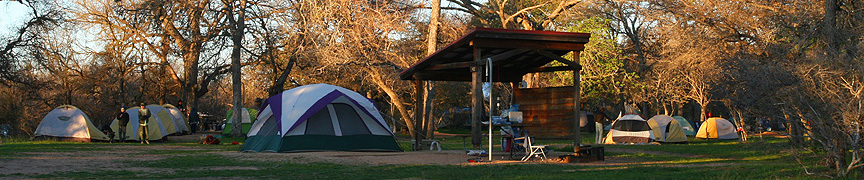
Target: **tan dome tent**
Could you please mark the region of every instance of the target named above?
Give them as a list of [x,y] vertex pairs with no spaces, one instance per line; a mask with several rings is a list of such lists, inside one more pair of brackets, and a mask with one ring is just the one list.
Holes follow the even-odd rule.
[[734,126],[731,122],[725,119],[717,117],[712,117],[705,121],[700,128],[696,136],[697,138],[708,139],[737,139],[739,138]]
[[170,104],[165,104],[161,106],[171,115],[171,119],[173,120],[175,125],[175,129],[182,134],[186,134],[186,133],[190,132],[189,126],[188,123],[184,117],[184,114],[179,109],[174,106]]
[[176,135],[180,134],[181,130],[176,126],[172,116],[163,106],[154,104],[151,104],[146,106],[152,113],[154,115],[151,117],[156,117],[156,119],[162,122],[162,124],[165,128],[167,135]]
[[34,133],[37,138],[55,138],[66,141],[72,141],[89,142],[93,140],[97,140],[108,141],[109,139],[105,134],[99,131],[96,127],[89,119],[84,112],[74,106],[68,105],[64,105],[56,108],[49,112],[42,120]]
[[[126,132],[127,137],[123,139],[119,136],[119,130],[118,120],[114,119],[111,124],[110,127],[115,134],[115,139],[134,141],[138,141],[138,110],[141,108],[137,106],[132,108],[127,109],[126,111],[129,115],[129,122],[127,123]],[[153,115],[149,118],[148,125],[148,140],[153,141],[160,140],[169,134],[162,122],[159,118],[154,109],[150,109],[151,106],[147,106]]]
[[687,143],[687,138],[682,128],[681,124],[672,117],[665,115],[656,115],[647,121],[651,128],[656,141],[660,142],[673,143]]
[[623,116],[612,123],[611,128],[609,132],[604,140],[604,144],[645,144],[649,143],[651,139],[653,139],[650,125],[644,119],[637,115],[630,114]]

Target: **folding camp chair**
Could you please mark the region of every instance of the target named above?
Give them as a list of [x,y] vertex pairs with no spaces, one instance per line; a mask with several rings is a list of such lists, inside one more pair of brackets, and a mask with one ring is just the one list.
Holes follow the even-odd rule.
[[[507,135],[511,136],[508,143],[506,144],[509,144],[509,151],[510,159],[516,159],[517,157],[521,158],[525,155],[526,151],[524,145],[524,139],[526,138],[522,137],[527,134],[527,130],[523,128],[519,127],[511,127],[510,126],[511,130],[510,132],[505,135]],[[501,130],[503,131],[501,132],[507,132],[505,131]]]
[[526,161],[535,156],[540,158],[544,161],[548,160],[547,155],[546,157],[545,151],[546,145],[535,145],[533,142],[533,138],[530,138],[532,137],[526,135],[525,137],[515,138],[518,140],[524,140],[523,146],[525,150],[526,154],[525,155],[521,160],[522,161]]

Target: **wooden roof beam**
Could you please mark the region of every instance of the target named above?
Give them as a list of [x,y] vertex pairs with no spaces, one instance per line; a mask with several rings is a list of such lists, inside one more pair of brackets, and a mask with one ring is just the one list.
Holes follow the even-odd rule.
[[546,72],[568,71],[574,70],[576,68],[569,66],[556,66],[552,67],[543,67],[533,68],[526,71],[524,72],[527,73]]
[[581,70],[582,66],[577,63],[566,59],[556,55],[550,52],[543,50],[535,50],[537,53],[546,57],[562,63],[574,68],[576,70]]
[[[490,59],[491,57],[493,64],[500,61],[511,58],[511,57],[522,54],[526,52],[529,52],[529,50],[523,49],[514,49],[506,52],[487,57],[481,58],[482,59]],[[480,61],[478,65],[485,65],[487,61]]]
[[[481,66],[486,64],[486,61],[481,61],[479,62],[460,62],[441,64],[431,65],[425,69],[431,71],[440,70],[467,68],[473,66]],[[495,55],[482,58],[480,59],[484,59],[491,58],[493,63],[507,59],[517,55],[519,55],[530,51],[523,49],[514,49],[506,52],[497,54]]]

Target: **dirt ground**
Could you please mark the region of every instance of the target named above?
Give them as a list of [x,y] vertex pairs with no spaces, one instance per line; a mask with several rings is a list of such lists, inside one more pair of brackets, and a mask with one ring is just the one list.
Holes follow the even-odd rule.
[[[494,152],[492,162],[488,161],[488,157],[480,157],[480,162],[469,162],[468,159],[477,159],[477,156],[468,156],[461,150],[428,151],[410,152],[312,152],[290,153],[249,153],[233,151],[205,151],[213,149],[174,145],[167,143],[154,143],[147,146],[140,146],[129,144],[118,144],[106,150],[73,152],[21,152],[22,156],[0,158],[0,174],[7,175],[47,174],[57,172],[83,172],[95,170],[124,170],[145,173],[154,172],[152,168],[139,167],[126,163],[144,160],[158,160],[176,156],[178,154],[148,154],[156,150],[173,150],[204,151],[201,153],[211,153],[243,160],[258,161],[273,161],[297,163],[310,163],[317,162],[354,165],[397,165],[401,164],[442,165],[477,165],[531,163],[549,163],[582,166],[609,166],[647,164],[661,164],[666,162],[638,162],[634,160],[625,158],[607,157],[605,161],[586,163],[564,163],[558,160],[558,156],[568,154],[568,152],[552,152],[546,153],[550,160],[546,162],[534,160],[527,162],[521,162],[517,160],[509,160],[507,152]],[[609,149],[606,151],[613,152],[659,154],[684,157],[693,157],[689,155],[624,149]],[[197,142],[202,134],[181,136],[169,136],[169,142]],[[218,167],[222,169],[247,169],[255,167]],[[159,172],[172,171],[169,169],[159,169]],[[707,166],[724,166],[721,164],[709,164]]]

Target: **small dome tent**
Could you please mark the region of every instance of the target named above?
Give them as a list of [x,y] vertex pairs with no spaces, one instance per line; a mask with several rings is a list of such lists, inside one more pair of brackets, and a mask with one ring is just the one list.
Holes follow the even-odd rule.
[[650,140],[653,139],[653,135],[651,132],[651,128],[647,121],[642,118],[638,115],[633,114],[629,114],[623,116],[616,120],[612,123],[611,128],[604,141],[604,144],[644,144],[649,143]]
[[651,127],[653,135],[656,141],[660,142],[673,143],[687,143],[687,138],[680,124],[672,117],[665,115],[656,115],[647,121]]
[[739,138],[734,126],[731,122],[725,119],[717,117],[712,117],[705,121],[700,128],[696,136],[697,138],[708,139],[737,139]]
[[[127,140],[134,141],[138,141],[138,128],[139,124],[138,111],[141,108],[137,106],[132,108],[128,108],[126,111],[129,115],[129,121],[126,128],[126,138],[119,137],[119,121],[116,119],[113,120],[110,127],[115,134],[115,139]],[[158,117],[155,110],[150,108],[148,105],[147,107],[153,115],[149,118],[148,125],[148,140],[153,141],[160,140],[169,134],[162,122]]]
[[190,132],[189,126],[187,120],[186,122],[185,115],[179,109],[174,106],[170,104],[165,104],[161,106],[171,115],[171,117],[175,124],[175,129],[179,132],[183,134]]
[[[248,108],[241,108],[242,112],[240,117],[241,119],[241,133],[246,135],[251,127],[252,123],[254,123],[256,115],[257,115],[257,110],[252,109]],[[233,121],[232,123],[233,110],[229,110],[227,113],[226,120],[227,121],[224,125],[223,132],[223,134],[230,134],[232,129],[233,129]]]
[[673,116],[674,119],[681,125],[682,129],[687,136],[692,136],[696,135],[696,130],[690,122],[690,121],[681,116]]
[[293,152],[302,151],[401,151],[395,140],[394,136],[372,101],[356,92],[337,86],[326,84],[312,84],[290,89],[269,98],[265,101],[256,119],[247,135],[247,139],[241,149],[243,151]]
[[66,141],[72,141],[89,142],[93,140],[97,140],[108,141],[109,139],[104,133],[100,132],[83,111],[74,106],[68,105],[64,105],[56,108],[49,112],[42,120],[34,133],[37,138],[55,138]]
[[162,124],[165,128],[167,135],[176,135],[182,132],[175,124],[176,124],[173,119],[172,115],[161,105],[153,104],[152,104],[145,106],[152,112],[153,116],[151,117],[156,117],[156,119],[162,122]]

